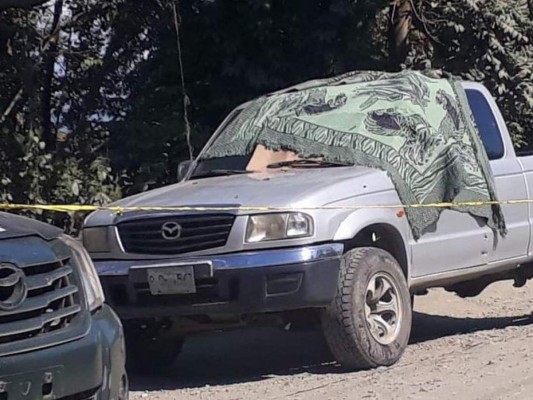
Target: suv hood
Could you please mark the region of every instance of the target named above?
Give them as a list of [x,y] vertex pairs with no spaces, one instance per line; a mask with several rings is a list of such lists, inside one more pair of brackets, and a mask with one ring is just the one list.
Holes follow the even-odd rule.
[[[129,197],[111,204],[115,206],[133,207],[138,206],[196,206],[200,207],[211,206],[215,207],[260,206],[282,207],[287,206],[295,207],[320,206],[333,203],[339,200],[390,188],[392,185],[384,172],[368,168],[355,166],[357,167],[342,167],[265,172],[200,179],[187,181],[146,192]],[[86,221],[85,226],[95,226],[110,225],[115,222],[115,214],[104,210],[92,214]]]
[[12,238],[37,235],[46,240],[51,240],[59,236],[62,232],[60,229],[42,222],[28,218],[6,213],[0,212],[0,240]]

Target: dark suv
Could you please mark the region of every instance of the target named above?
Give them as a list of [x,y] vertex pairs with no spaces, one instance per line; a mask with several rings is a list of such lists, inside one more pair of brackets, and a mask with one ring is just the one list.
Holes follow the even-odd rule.
[[0,212],[0,400],[48,398],[53,399],[127,399],[128,392],[123,331],[119,320],[113,311],[103,303],[103,293],[92,263],[85,250],[79,242],[49,225],[21,217]]

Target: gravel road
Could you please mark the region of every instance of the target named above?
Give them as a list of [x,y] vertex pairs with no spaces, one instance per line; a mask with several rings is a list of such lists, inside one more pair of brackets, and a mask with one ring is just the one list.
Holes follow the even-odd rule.
[[390,368],[344,374],[333,361],[319,332],[286,332],[268,329],[225,333],[194,337],[188,341],[174,369],[160,377],[131,376],[132,399],[207,399],[211,400],[264,399],[318,400],[335,399],[497,399],[530,398],[533,391],[533,282],[520,289],[512,288],[512,282],[501,282],[491,286],[481,295],[472,299],[463,299],[439,289],[430,291],[429,295],[416,298],[414,322],[411,343],[400,363]]

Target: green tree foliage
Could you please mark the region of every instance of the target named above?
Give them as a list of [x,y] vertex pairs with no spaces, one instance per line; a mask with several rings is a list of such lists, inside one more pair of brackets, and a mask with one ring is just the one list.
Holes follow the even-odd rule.
[[[359,69],[438,68],[463,77],[485,83],[498,100],[516,143],[521,146],[529,144],[526,127],[531,126],[531,87],[533,54],[531,50],[531,20],[526,1],[510,2],[499,0],[412,1],[408,0],[355,2],[346,0],[316,1],[301,0],[241,1],[208,0],[191,2],[181,1],[183,55],[193,128],[194,148],[198,149],[229,110],[236,105],[254,96],[308,79]],[[131,86],[137,100],[127,118],[114,124],[112,131],[112,159],[142,182],[168,183],[174,181],[177,162],[187,157],[184,134],[176,43],[170,12],[163,7],[155,47],[145,63],[140,67],[137,81]]]
[[[48,0],[0,0],[0,163],[0,202],[37,203],[105,203],[127,192],[175,182],[178,162],[188,157],[183,110],[185,100],[192,129],[192,144],[196,153],[223,118],[233,107],[255,96],[305,80],[360,69],[438,68],[485,84],[497,98],[517,144],[524,146],[533,144],[529,129],[533,124],[533,0],[448,0],[180,0]],[[179,27],[185,86],[181,83],[175,22]],[[174,20],[172,1],[179,11],[179,19]]]
[[470,0],[436,1],[423,0],[413,16],[413,28],[411,32],[411,46],[410,51],[404,62],[404,66],[410,68],[433,68],[442,69],[467,79],[484,83],[495,97],[503,113],[516,146],[532,146],[531,128],[533,119],[533,2],[526,0],[511,1],[493,0]]
[[[193,146],[197,152],[213,130],[233,107],[255,96],[307,79],[340,73],[352,69],[380,69],[386,66],[381,50],[372,44],[372,31],[377,11],[385,5],[384,1],[360,1],[356,3],[346,0],[316,1],[303,0],[261,1],[251,0],[231,1],[181,1],[181,39],[187,94],[190,100],[190,116],[193,126]],[[176,180],[177,163],[187,157],[182,112],[182,101],[176,37],[172,16],[168,6],[164,5],[158,11],[154,45],[147,59],[129,79],[133,102],[129,105],[127,117],[113,122],[110,127],[112,159],[117,167],[125,168],[141,182],[169,183]]]
[[[107,152],[108,131],[104,122],[114,110],[119,110],[127,96],[126,89],[119,83],[141,59],[137,52],[141,46],[142,18],[132,18],[145,1],[111,2],[59,0],[33,9],[10,8],[0,12],[0,77],[2,90],[0,94],[0,132],[2,140],[0,151],[0,202],[31,203],[83,203],[100,204],[107,203],[121,194],[116,171],[112,172]],[[58,224],[70,223],[71,219],[56,215],[43,215],[45,219]]]

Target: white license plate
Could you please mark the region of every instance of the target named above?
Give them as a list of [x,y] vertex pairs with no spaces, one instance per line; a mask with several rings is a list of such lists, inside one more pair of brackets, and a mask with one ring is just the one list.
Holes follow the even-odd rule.
[[177,267],[162,267],[152,268],[147,270],[149,287],[152,295],[186,294],[196,293],[196,289],[194,275],[194,270],[193,266],[181,266]]

